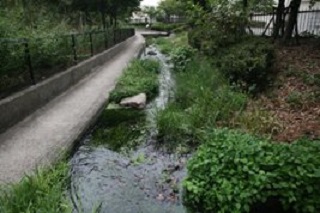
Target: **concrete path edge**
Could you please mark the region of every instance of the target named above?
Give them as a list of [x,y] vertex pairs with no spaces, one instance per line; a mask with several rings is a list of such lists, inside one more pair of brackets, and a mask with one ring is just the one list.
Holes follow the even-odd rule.
[[117,80],[121,76],[122,72],[131,60],[138,57],[142,54],[145,47],[145,39],[138,34],[126,41],[123,49],[114,56],[108,62],[75,85],[23,120],[0,135],[0,183],[10,183],[19,181],[24,175],[33,173],[36,168],[42,168],[52,165],[72,150],[75,145],[95,122],[108,102],[109,92],[113,90]]
[[16,93],[0,101],[0,112],[6,112],[4,113],[0,113],[0,133],[4,132],[4,131],[25,118],[39,108],[43,106],[54,98],[66,91],[71,87],[77,84],[82,79],[93,71],[95,67],[100,66],[110,60],[111,60],[114,55],[126,48],[126,44],[130,43],[134,38],[131,37],[125,41],[118,44],[101,53],[94,56],[70,68],[63,72],[55,74],[55,75],[41,82],[22,91]]

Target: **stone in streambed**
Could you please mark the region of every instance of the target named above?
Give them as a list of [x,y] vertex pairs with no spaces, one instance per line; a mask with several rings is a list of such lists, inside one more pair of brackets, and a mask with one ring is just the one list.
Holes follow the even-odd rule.
[[150,51],[149,50],[147,54],[153,56],[157,55],[157,53],[155,51],[151,50]]
[[122,99],[120,103],[120,106],[124,107],[128,107],[140,109],[144,109],[146,107],[147,97],[145,93],[141,93],[135,96]]

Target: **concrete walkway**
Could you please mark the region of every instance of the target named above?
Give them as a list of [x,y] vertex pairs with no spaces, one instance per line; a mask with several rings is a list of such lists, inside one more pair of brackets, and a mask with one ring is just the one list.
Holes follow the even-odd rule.
[[141,35],[137,35],[129,40],[126,49],[118,54],[112,59],[68,91],[53,100],[44,107],[38,110],[30,116],[7,131],[0,136],[0,184],[19,181],[24,174],[32,172],[37,167],[45,166],[56,160],[64,150],[69,150],[73,144],[96,118],[96,116],[103,107],[108,98],[110,92],[114,87],[117,79],[127,65],[138,53],[144,44],[144,39]]

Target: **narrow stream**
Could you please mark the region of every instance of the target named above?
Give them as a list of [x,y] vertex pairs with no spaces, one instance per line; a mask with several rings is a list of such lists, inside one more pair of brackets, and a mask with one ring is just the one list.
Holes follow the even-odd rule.
[[168,58],[160,53],[156,48],[151,46],[146,49],[146,52],[152,52],[156,54],[142,56],[142,58],[153,58],[157,60],[161,63],[162,67],[159,77],[160,85],[158,97],[148,104],[146,111],[146,129],[143,142],[128,154],[124,154],[112,151],[103,146],[93,146],[90,144],[91,138],[90,134],[86,136],[78,150],[75,153],[71,160],[71,186],[70,192],[74,207],[74,212],[84,213],[91,212],[114,213],[182,213],[186,212],[181,200],[181,182],[186,173],[185,165],[187,160],[186,156],[171,155],[162,150],[157,149],[157,137],[156,112],[160,109],[164,109],[173,93],[173,87],[174,83],[171,76]]

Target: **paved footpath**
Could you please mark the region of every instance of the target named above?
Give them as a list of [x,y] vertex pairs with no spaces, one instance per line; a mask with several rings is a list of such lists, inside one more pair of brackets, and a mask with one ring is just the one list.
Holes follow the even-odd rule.
[[144,43],[144,38],[140,35],[136,35],[127,42],[127,48],[116,55],[104,65],[84,79],[78,84],[50,102],[45,106],[34,113],[27,118],[4,133],[0,137],[0,184],[19,181],[24,175],[34,171],[35,168],[48,165],[57,159],[64,150],[69,150],[72,146],[74,141],[78,139],[102,108],[108,99],[109,93],[114,87],[123,70],[128,64],[138,53]]

